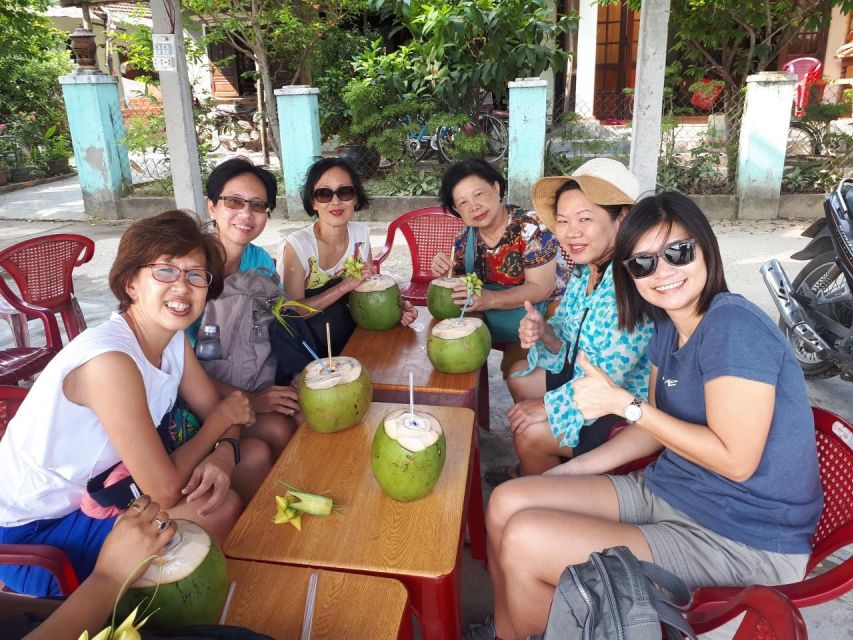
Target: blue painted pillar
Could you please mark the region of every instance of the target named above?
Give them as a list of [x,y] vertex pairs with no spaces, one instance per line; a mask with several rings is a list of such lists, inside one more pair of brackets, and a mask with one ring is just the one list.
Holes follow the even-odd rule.
[[318,99],[319,89],[303,85],[294,85],[275,90],[278,112],[281,146],[281,161],[283,169],[286,204],[289,218],[293,218],[302,208],[300,193],[308,169],[320,156],[320,132]]
[[69,125],[86,215],[91,218],[120,219],[120,199],[131,185],[132,180],[126,147],[122,142],[125,132],[119,104],[117,78],[99,73],[79,73],[60,77]]
[[753,219],[768,219],[777,218],[783,171],[796,79],[794,74],[775,72],[764,72],[747,77],[746,100],[740,133],[737,176],[738,218]]
[[509,113],[508,184],[507,202],[523,207],[529,207],[531,202],[530,193],[533,184],[544,175],[544,162],[546,118],[546,81],[540,78],[525,78],[509,82]]

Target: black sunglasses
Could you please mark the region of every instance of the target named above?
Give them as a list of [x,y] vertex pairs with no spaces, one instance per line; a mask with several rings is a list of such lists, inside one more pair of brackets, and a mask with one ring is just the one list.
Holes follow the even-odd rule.
[[356,197],[356,190],[354,186],[342,186],[337,189],[333,190],[329,188],[319,188],[313,191],[313,198],[320,203],[330,203],[335,195],[341,201],[349,201]]
[[662,257],[670,264],[677,267],[688,265],[695,259],[695,239],[688,239],[674,242],[668,245],[661,251],[657,253],[638,253],[623,261],[624,265],[635,280],[650,276],[656,271],[658,264],[658,258]]

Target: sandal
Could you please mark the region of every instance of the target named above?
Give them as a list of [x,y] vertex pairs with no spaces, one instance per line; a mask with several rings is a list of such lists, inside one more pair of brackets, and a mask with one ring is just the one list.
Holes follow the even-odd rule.
[[487,616],[483,623],[470,624],[463,634],[463,640],[494,640],[497,638],[492,616]]
[[495,466],[488,469],[484,475],[486,482],[493,487],[495,487],[509,480],[517,478],[522,476],[520,462],[513,465],[507,465]]

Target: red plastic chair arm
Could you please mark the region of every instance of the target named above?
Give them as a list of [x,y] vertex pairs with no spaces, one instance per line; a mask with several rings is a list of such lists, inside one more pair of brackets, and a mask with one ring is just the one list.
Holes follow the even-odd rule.
[[377,255],[373,257],[373,267],[374,273],[379,274],[380,272],[380,265],[389,255],[393,246],[393,240],[397,229],[396,225],[392,223],[389,227],[386,235],[386,239],[383,247]]
[[[741,590],[734,598],[717,606],[699,611],[689,611],[685,616],[697,634],[704,634],[723,625],[745,611],[752,611],[758,617],[766,620],[775,633],[778,640],[789,639],[794,640],[807,638],[805,625],[801,616],[788,598],[776,589],[765,586],[754,585]],[[741,636],[737,633],[735,639]]]
[[66,598],[78,588],[80,583],[71,561],[65,553],[55,547],[44,545],[14,544],[0,544],[0,564],[26,566],[38,566],[48,571],[56,578],[61,594]]
[[0,293],[9,305],[28,317],[36,317],[44,322],[46,342],[48,347],[57,351],[61,349],[63,345],[59,328],[55,315],[50,309],[21,300],[0,277]]

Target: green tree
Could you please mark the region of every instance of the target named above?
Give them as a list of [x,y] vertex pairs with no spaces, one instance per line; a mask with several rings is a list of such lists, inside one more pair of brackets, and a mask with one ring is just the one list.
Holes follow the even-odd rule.
[[[499,101],[507,96],[507,82],[519,77],[536,76],[548,69],[565,63],[566,55],[554,44],[560,35],[577,26],[577,14],[556,16],[548,0],[428,0],[421,2],[406,0],[370,0],[370,7],[386,19],[397,21],[394,32],[404,29],[412,38],[405,46],[403,57],[409,61],[410,73],[404,80],[406,87],[398,87],[410,92],[432,94],[437,102],[450,111],[464,112],[472,108],[479,111],[484,92],[492,92]],[[391,81],[399,83],[401,78],[390,77]]]
[[263,87],[265,112],[269,122],[275,151],[280,155],[280,143],[278,127],[278,116],[274,94],[274,79],[284,68],[292,73],[292,84],[311,83],[311,56],[324,39],[351,16],[363,10],[366,0],[337,0],[333,2],[316,0],[182,0],[182,8],[198,18],[207,28],[207,41],[212,42],[226,42],[254,61]]

